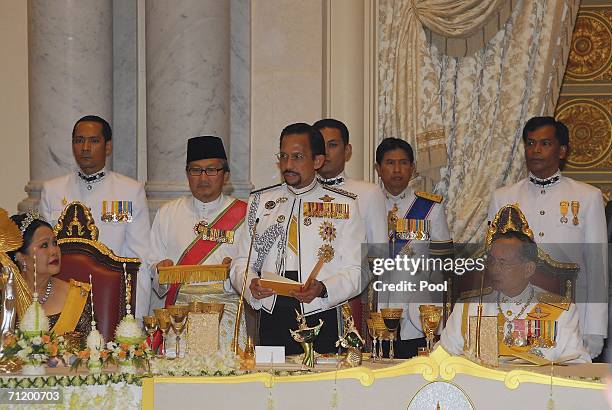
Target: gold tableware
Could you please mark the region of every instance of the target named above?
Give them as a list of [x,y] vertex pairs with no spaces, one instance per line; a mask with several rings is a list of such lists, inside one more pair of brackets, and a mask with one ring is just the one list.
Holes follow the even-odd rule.
[[389,332],[390,336],[390,340],[389,357],[391,361],[394,359],[394,343],[396,335],[397,329],[399,326],[403,311],[403,308],[381,308],[381,314],[386,328]]
[[162,351],[165,356],[165,350],[166,344],[165,342],[168,331],[169,332],[171,325],[171,320],[169,311],[167,309],[163,309],[154,309],[154,313],[157,320],[159,329],[162,333]]
[[173,305],[166,307],[170,314],[170,323],[172,328],[176,335],[176,347],[175,345],[176,358],[180,358],[180,339],[183,332],[186,326],[189,309],[189,305]]
[[420,316],[422,327],[426,337],[427,343],[427,351],[431,352],[435,336],[435,332],[439,326],[442,314],[442,307],[434,305],[420,305],[419,308]]

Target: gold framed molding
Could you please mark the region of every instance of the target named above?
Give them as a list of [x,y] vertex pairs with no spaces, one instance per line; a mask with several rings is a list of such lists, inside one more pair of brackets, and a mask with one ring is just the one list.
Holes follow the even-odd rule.
[[579,11],[574,30],[571,49],[568,60],[566,72],[566,83],[599,80],[608,81],[612,79],[612,6],[603,6],[599,8],[591,8],[587,10],[583,8]]
[[609,168],[612,164],[611,158],[612,152],[612,99],[604,97],[580,98],[575,98],[563,96],[560,100],[557,109],[556,117],[568,126],[570,134],[570,153],[567,160],[567,165],[572,168],[582,169]]

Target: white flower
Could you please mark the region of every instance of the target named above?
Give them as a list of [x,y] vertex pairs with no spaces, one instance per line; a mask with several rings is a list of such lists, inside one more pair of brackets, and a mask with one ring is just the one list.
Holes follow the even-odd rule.
[[40,331],[45,332],[49,332],[49,321],[44,312],[39,302],[36,299],[27,309],[22,318],[19,324],[19,329],[23,331],[30,332],[38,332]]
[[31,341],[33,345],[40,345],[44,342],[42,342],[42,338],[39,336],[37,336],[33,338],[32,337]]
[[98,350],[91,350],[90,354],[90,358],[89,360],[94,362],[98,362],[100,359],[100,351]]
[[145,336],[143,331],[138,323],[132,315],[126,315],[121,321],[118,326],[115,333],[116,337],[127,338],[144,338]]
[[104,346],[104,340],[102,336],[98,330],[94,328],[95,329],[92,329],[87,338],[87,347],[93,352],[94,350],[98,351],[102,349]]

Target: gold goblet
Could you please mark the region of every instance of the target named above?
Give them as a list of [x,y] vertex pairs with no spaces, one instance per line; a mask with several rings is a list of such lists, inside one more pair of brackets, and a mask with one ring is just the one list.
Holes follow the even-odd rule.
[[153,345],[153,336],[156,331],[157,331],[158,327],[158,322],[156,317],[154,316],[144,316],[143,319],[144,328],[149,337],[149,346],[152,347]]
[[366,321],[368,329],[369,334],[372,339],[372,362],[376,362],[378,358],[377,353],[377,346],[378,334],[374,326],[374,321],[371,319],[367,319]]
[[390,338],[389,332],[386,327],[381,313],[379,312],[370,312],[370,318],[372,321],[375,334],[378,340],[378,349],[377,358],[382,360],[383,356],[383,340],[389,340]]
[[430,353],[434,340],[436,331],[440,323],[442,312],[442,307],[434,305],[420,305],[419,308],[420,316],[422,327],[426,337],[427,343],[427,352]]
[[394,358],[394,343],[397,329],[399,326],[403,311],[403,308],[382,308],[381,311],[382,317],[386,328],[390,334],[390,340],[389,357],[392,362]]
[[187,320],[189,309],[188,305],[172,305],[167,308],[170,314],[170,318],[171,326],[174,331],[176,335],[176,347],[175,345],[176,358],[180,358],[180,341],[181,335],[186,327]]
[[171,325],[171,320],[169,311],[167,309],[163,309],[154,309],[154,313],[157,320],[158,325],[159,329],[162,333],[162,351],[164,356],[166,352],[166,344],[165,342],[167,333],[170,329]]

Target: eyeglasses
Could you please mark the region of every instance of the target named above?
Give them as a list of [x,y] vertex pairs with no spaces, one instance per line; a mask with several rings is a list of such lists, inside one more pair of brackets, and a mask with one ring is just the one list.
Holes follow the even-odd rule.
[[303,153],[297,152],[296,152],[289,154],[282,152],[275,154],[276,158],[280,161],[288,161],[286,160],[290,159],[293,161],[301,161],[305,159],[305,155]]
[[514,263],[510,263],[502,261],[500,261],[488,254],[486,263],[489,268],[492,268],[496,266],[499,271],[506,273],[510,272],[515,267],[523,264],[527,262],[523,261],[522,261]]
[[187,173],[191,176],[201,176],[203,172],[204,173],[208,176],[215,176],[221,171],[225,169],[223,168],[211,168],[213,167],[208,168],[192,167],[187,167]]

